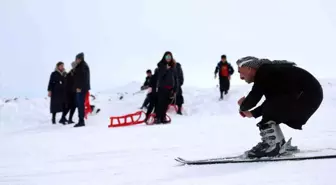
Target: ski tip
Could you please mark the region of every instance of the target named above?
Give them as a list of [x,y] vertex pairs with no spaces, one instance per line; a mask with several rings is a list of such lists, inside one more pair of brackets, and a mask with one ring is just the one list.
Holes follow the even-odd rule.
[[174,159],[176,160],[174,161],[180,162],[178,163],[186,164],[186,161],[183,159],[179,157],[178,157]]

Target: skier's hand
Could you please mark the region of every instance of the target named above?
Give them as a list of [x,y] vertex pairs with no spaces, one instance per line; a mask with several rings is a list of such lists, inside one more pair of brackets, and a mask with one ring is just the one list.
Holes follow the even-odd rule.
[[81,92],[81,89],[77,88],[76,87],[76,92],[79,93]]
[[240,112],[240,113],[243,117],[252,118],[253,116],[251,112],[249,111],[242,111],[244,112]]
[[245,96],[241,98],[238,100],[238,105],[240,106],[242,104],[246,97]]
[[149,86],[147,94],[151,93],[152,92],[152,88],[150,87]]
[[48,97],[51,97],[51,91],[48,91]]

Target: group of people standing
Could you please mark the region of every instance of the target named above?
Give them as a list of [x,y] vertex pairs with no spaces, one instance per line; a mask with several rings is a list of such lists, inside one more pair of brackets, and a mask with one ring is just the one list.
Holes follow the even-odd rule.
[[[85,98],[90,89],[90,71],[89,67],[84,58],[84,53],[78,53],[76,57],[75,61],[71,64],[72,68],[69,72],[66,72],[63,62],[57,62],[55,70],[51,73],[48,85],[48,95],[50,98],[50,112],[52,115],[52,123],[56,125],[56,114],[60,112],[62,113],[61,120],[60,118],[59,123],[64,124],[70,124],[74,123],[73,118],[76,108],[78,108],[78,115],[79,119],[77,124],[73,127],[78,127],[85,126],[84,116],[85,104]],[[69,119],[66,119],[66,115],[70,112]]]

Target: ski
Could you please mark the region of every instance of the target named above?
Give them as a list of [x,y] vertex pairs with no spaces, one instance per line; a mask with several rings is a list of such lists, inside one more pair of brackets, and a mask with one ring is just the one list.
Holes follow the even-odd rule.
[[280,157],[266,158],[252,159],[236,157],[223,158],[219,158],[200,160],[186,160],[182,158],[179,157],[175,159],[177,161],[183,164],[188,165],[198,165],[217,164],[237,163],[246,163],[265,162],[271,162],[290,161],[297,161],[308,160],[327,159],[331,159],[336,158],[336,154],[332,154],[334,155],[325,155],[309,156],[295,157],[297,156],[285,157]]

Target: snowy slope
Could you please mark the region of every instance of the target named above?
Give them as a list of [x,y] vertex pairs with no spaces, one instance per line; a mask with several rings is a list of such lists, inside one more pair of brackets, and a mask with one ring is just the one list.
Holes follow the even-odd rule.
[[[120,128],[107,128],[109,121],[109,116],[115,116],[133,112],[141,105],[146,92],[133,95],[138,89],[139,83],[133,82],[125,86],[97,93],[96,105],[102,108],[102,112],[98,115],[90,117],[85,128],[75,128],[71,126],[51,125],[48,110],[48,99],[20,99],[8,103],[0,102],[0,142],[0,184],[9,185],[75,185],[79,184],[102,185],[106,184],[121,185],[202,185],[206,184],[217,185],[227,184],[234,185],[286,184],[291,185],[305,184],[310,185],[333,185],[336,166],[336,160],[332,159],[328,160],[254,164],[234,164],[203,166],[178,166],[173,159],[178,156],[189,158],[216,157],[237,154],[249,149],[259,141],[259,137],[254,120],[242,119],[237,112],[237,99],[248,92],[250,86],[232,86],[230,95],[223,101],[217,102],[218,92],[216,87],[205,89],[185,87],[185,116],[170,114],[173,120],[172,124],[153,126],[140,125]],[[325,99],[320,109],[311,119],[302,131],[295,131],[282,126],[286,138],[293,137],[293,144],[305,150],[328,148],[336,148],[336,128],[332,114],[335,112],[336,90],[336,80],[323,80]],[[119,93],[124,93],[124,98],[119,101]]]

